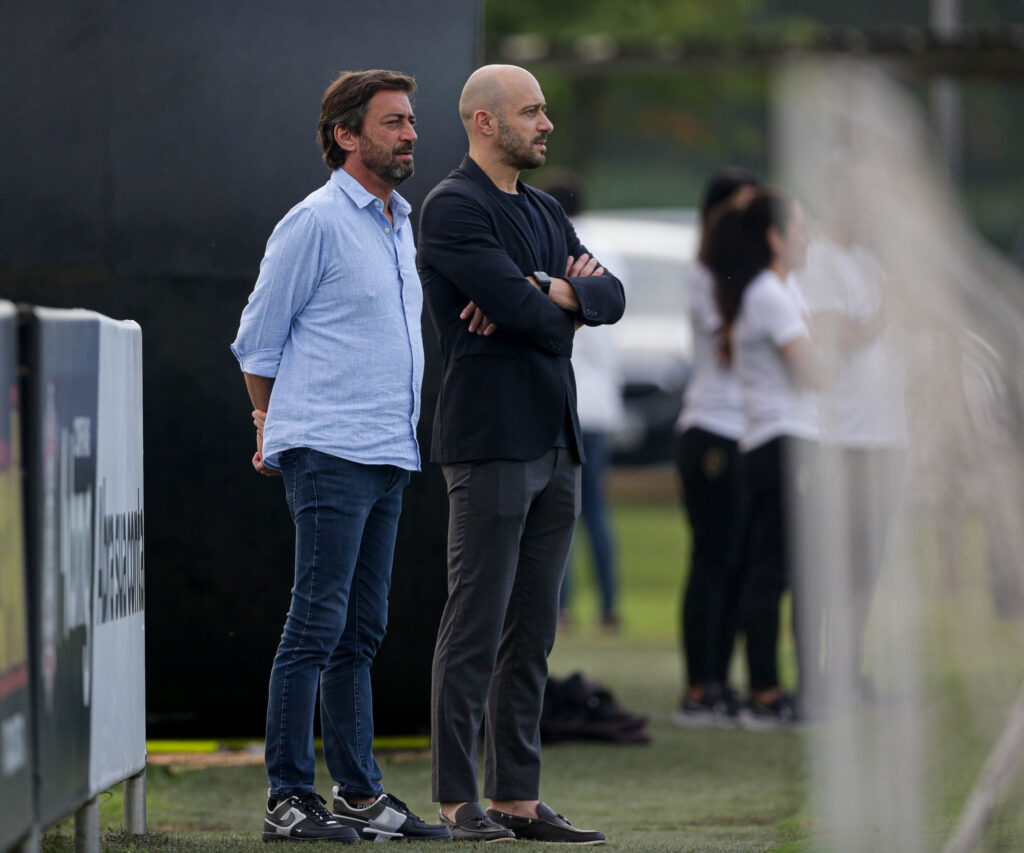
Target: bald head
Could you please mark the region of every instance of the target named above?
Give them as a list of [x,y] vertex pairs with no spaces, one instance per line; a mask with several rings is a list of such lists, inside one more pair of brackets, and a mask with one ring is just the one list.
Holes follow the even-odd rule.
[[459,105],[460,113],[469,140],[469,155],[499,186],[510,188],[505,190],[513,193],[519,170],[539,167],[545,163],[548,135],[554,127],[546,114],[547,108],[540,85],[534,76],[521,67],[510,65],[489,65],[478,69],[471,75],[464,86]]
[[480,110],[485,110],[496,115],[501,115],[510,99],[522,92],[526,92],[532,89],[539,93],[540,87],[533,75],[519,66],[494,64],[481,67],[472,73],[465,84],[459,101],[459,110],[463,123],[468,127],[472,124],[475,113]]

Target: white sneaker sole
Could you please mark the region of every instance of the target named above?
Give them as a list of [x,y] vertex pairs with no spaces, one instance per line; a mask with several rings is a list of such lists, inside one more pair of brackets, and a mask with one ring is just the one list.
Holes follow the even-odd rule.
[[746,730],[757,732],[786,731],[796,731],[800,724],[794,720],[785,720],[774,717],[770,718],[754,715],[747,711],[741,711],[739,715],[739,725]]
[[725,729],[734,728],[737,723],[736,717],[731,717],[714,714],[698,717],[678,710],[672,713],[671,722],[675,725],[682,728],[693,729],[720,728]]

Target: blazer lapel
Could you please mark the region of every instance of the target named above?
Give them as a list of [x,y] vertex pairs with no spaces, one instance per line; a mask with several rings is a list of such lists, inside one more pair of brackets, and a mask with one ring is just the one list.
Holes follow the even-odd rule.
[[537,254],[537,248],[534,235],[518,210],[514,208],[512,203],[502,197],[504,195],[494,184],[482,169],[467,155],[462,162],[460,169],[478,186],[483,190],[492,201],[494,206],[512,225],[518,233],[523,246],[527,247],[532,260],[531,266],[533,270],[542,269],[543,265]]

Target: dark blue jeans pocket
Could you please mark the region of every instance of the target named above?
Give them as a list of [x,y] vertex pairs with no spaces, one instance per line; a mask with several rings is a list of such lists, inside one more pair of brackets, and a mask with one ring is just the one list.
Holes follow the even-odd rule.
[[289,448],[278,454],[278,460],[281,470],[286,500],[292,520],[294,521],[294,514],[295,494],[297,478],[297,466],[299,455],[302,449],[298,448]]

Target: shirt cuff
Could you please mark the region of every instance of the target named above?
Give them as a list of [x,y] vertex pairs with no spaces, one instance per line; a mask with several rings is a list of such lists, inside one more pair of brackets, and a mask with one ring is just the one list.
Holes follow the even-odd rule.
[[250,353],[243,353],[232,343],[231,350],[240,364],[242,371],[251,375],[260,376],[267,378],[276,378],[283,350],[273,349],[258,350]]

